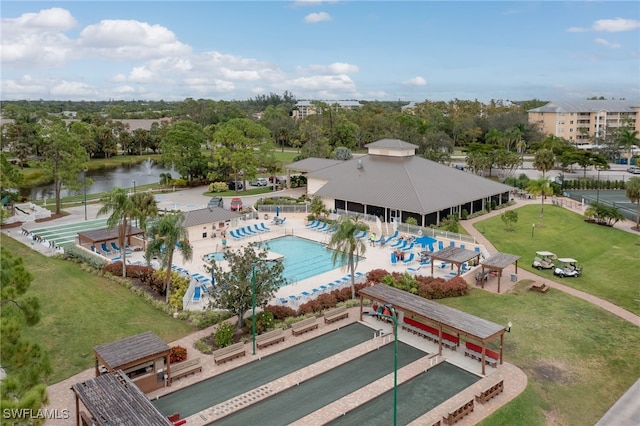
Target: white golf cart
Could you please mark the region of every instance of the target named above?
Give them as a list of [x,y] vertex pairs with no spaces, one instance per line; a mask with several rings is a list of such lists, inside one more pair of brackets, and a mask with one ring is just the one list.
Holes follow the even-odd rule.
[[539,270],[546,269],[554,269],[555,267],[554,261],[557,260],[557,256],[553,253],[548,251],[537,251],[532,266],[533,267]]
[[577,265],[577,260],[570,258],[558,258],[558,265],[554,271],[554,275],[555,275],[561,278],[568,277],[577,277],[581,275],[582,269],[581,267]]

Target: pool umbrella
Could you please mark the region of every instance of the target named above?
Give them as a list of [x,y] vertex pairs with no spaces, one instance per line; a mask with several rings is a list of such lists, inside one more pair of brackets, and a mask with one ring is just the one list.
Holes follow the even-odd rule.
[[279,215],[279,213],[280,209],[278,205],[276,208],[276,217],[280,216]]
[[423,249],[424,248],[428,245],[430,246],[437,241],[437,240],[433,238],[426,235],[422,235],[424,236],[420,236],[414,240],[416,243],[421,245]]

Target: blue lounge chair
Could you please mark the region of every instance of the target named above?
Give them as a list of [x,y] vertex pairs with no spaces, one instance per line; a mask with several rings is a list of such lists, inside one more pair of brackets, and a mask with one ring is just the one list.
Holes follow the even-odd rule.
[[444,249],[444,243],[442,241],[438,241],[438,248],[440,251]]
[[110,245],[113,250],[117,252],[120,252],[120,249],[115,242],[111,242]]
[[288,304],[286,303],[288,302],[286,298],[280,298],[278,299],[280,303],[284,305],[284,304]]
[[463,249],[465,249],[465,244],[460,244],[460,248]]
[[397,265],[397,257],[395,252],[392,252],[391,255],[391,265]]
[[450,242],[449,246],[451,247],[455,247],[455,241],[450,241]]
[[411,273],[415,273],[419,271],[420,270],[422,265],[421,265],[416,268],[410,267],[407,268],[407,272]]
[[271,229],[267,227],[266,226],[264,222],[261,222],[260,226],[263,230],[268,231],[272,230]]
[[303,296],[309,298],[311,297],[311,293],[310,293],[306,291],[302,291],[301,294]]
[[319,231],[325,231],[327,228],[327,222],[321,222],[320,225],[312,229]]
[[299,299],[299,297],[295,295],[291,295],[287,297],[293,302],[297,302]]
[[380,235],[380,237],[375,240],[374,243],[376,244],[380,244],[383,240],[384,238],[386,242],[386,239],[384,235]]
[[405,244],[407,242],[404,239],[396,241],[392,246],[391,244],[391,248],[397,248]]
[[402,261],[404,264],[408,264],[412,262],[414,258],[415,254],[414,253],[410,253],[408,257]]
[[200,301],[201,295],[201,288],[199,285],[194,288],[194,293],[192,299],[195,302]]
[[304,226],[307,228],[311,228],[311,229],[319,225],[319,221],[314,219],[313,221],[308,224]]
[[252,228],[252,231],[253,229],[256,233],[260,233],[267,232],[259,228],[258,224],[254,224]]
[[230,230],[229,233],[229,234],[233,239],[238,240],[242,238],[236,234],[234,230]]
[[480,247],[475,247],[474,250],[475,252],[480,253]]
[[319,287],[321,292],[324,292],[328,290],[330,288],[325,285],[320,285]]
[[257,231],[253,230],[251,226],[246,226],[246,227],[242,229],[244,229],[246,234],[249,235],[257,235],[258,233]]
[[108,249],[106,243],[104,242],[101,243],[102,252],[106,254],[111,254],[111,250]]
[[390,243],[393,239],[397,238],[399,233],[398,230],[396,230],[393,235],[389,237],[386,239],[385,244],[386,244]]
[[284,224],[285,220],[286,222],[286,217],[282,218],[278,224],[280,225]]

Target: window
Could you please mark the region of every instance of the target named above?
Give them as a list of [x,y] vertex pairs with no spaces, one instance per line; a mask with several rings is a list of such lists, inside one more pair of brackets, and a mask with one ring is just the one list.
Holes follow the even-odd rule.
[[202,238],[207,238],[207,232],[203,232],[202,234]]

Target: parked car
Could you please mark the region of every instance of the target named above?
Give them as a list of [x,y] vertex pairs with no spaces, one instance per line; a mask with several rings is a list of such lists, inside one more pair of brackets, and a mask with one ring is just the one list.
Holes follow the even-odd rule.
[[230,204],[230,210],[233,211],[240,211],[243,209],[243,205],[241,199],[236,197],[233,197]]
[[268,178],[269,182],[270,183],[274,183],[274,180],[276,184],[282,184],[286,182],[286,178],[277,176],[271,176]]
[[257,178],[252,181],[249,183],[253,186],[261,186],[259,187],[267,186],[269,182],[268,181],[266,178]]
[[570,258],[558,258],[558,267],[556,267],[553,274],[561,278],[568,277],[577,277],[581,275],[582,269],[581,267],[577,265],[577,260]]
[[636,166],[632,166],[628,168],[627,167],[627,172],[634,174],[640,174],[640,167]]
[[532,266],[533,267],[539,270],[546,269],[554,269],[555,267],[553,262],[558,258],[554,253],[546,251],[537,251]]
[[229,190],[242,190],[243,188],[243,183],[240,181],[235,181],[237,182],[231,181],[229,183],[228,181],[228,186]]
[[224,206],[224,202],[222,197],[213,197],[209,200],[208,207],[218,207],[223,208]]

